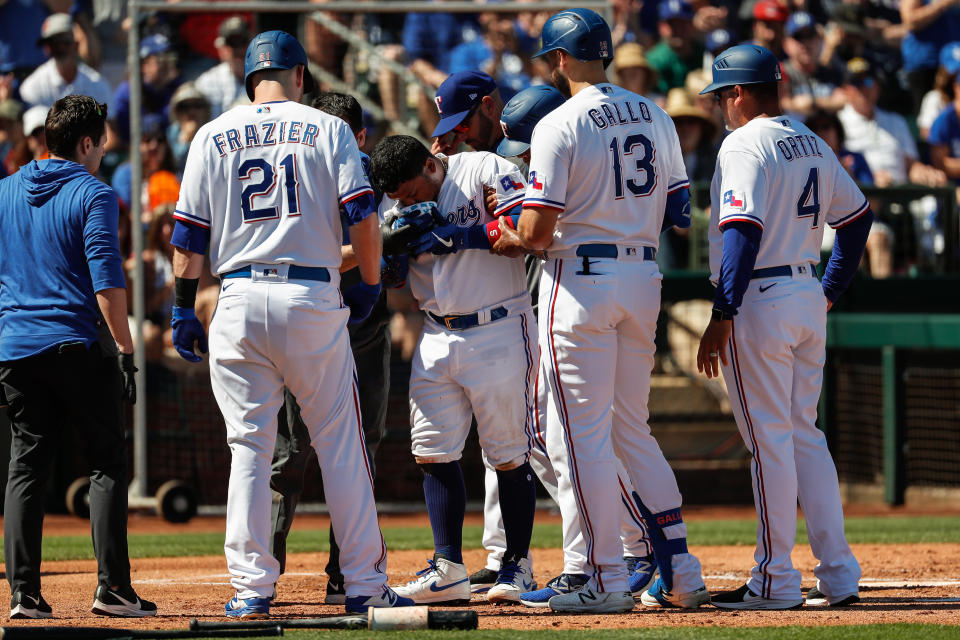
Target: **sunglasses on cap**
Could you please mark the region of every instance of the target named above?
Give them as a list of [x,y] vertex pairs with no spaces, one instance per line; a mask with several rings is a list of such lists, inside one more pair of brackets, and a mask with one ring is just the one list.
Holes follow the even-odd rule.
[[462,121],[458,125],[453,128],[453,131],[462,134],[467,134],[469,130],[469,122],[480,107],[481,102],[477,102],[468,112]]

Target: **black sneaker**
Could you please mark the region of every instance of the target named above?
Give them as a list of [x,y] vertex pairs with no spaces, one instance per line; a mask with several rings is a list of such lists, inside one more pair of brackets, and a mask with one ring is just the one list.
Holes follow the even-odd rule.
[[16,591],[11,598],[10,613],[9,617],[12,619],[47,619],[52,618],[52,609],[39,593],[35,595],[29,595],[21,591]]
[[343,576],[331,576],[328,580],[324,602],[326,604],[344,605],[346,601],[346,597]]
[[485,568],[476,572],[469,576],[470,589],[472,593],[486,593],[497,581],[499,572]]
[[113,590],[103,585],[99,585],[96,590],[92,612],[98,615],[117,617],[148,617],[157,615],[157,608],[154,603],[140,599],[131,586]]

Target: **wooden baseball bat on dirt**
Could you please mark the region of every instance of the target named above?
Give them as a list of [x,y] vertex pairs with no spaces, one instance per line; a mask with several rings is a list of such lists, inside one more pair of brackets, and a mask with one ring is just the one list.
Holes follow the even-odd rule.
[[478,616],[475,610],[448,611],[444,610],[434,611],[425,606],[415,607],[379,608],[370,608],[367,614],[360,614],[319,618],[231,622],[225,621],[201,621],[194,618],[190,624],[191,630],[256,629],[268,626],[277,625],[287,629],[359,629],[382,630],[417,629],[456,629],[469,630],[476,629],[478,625]]
[[275,622],[258,628],[200,629],[184,629],[162,630],[110,628],[100,627],[27,626],[9,627],[0,627],[0,640],[119,640],[123,639],[152,640],[210,638],[233,638],[275,636],[283,636],[283,629]]

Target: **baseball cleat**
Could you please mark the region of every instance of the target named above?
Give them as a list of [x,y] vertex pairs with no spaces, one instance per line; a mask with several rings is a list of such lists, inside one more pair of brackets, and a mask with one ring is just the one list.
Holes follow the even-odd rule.
[[337,605],[346,603],[346,594],[342,576],[334,576],[328,578],[324,603]]
[[467,604],[471,597],[469,578],[464,564],[452,562],[444,557],[428,560],[428,567],[418,572],[416,579],[402,586],[394,587],[396,594],[404,598],[408,598],[419,604]]
[[520,602],[526,606],[538,608],[549,606],[549,600],[555,596],[575,592],[582,588],[587,582],[589,578],[583,574],[561,574],[548,582],[544,588],[520,594]]
[[29,595],[21,591],[17,591],[12,595],[9,619],[48,619],[53,617],[51,608],[48,603],[44,600],[41,594]]
[[745,584],[736,590],[724,591],[712,596],[710,601],[714,606],[724,609],[747,610],[780,610],[800,608],[804,602],[803,598],[789,599],[780,599],[764,598],[756,594]]
[[225,606],[225,616],[239,618],[248,620],[265,619],[269,618],[270,614],[270,599],[267,597],[255,597],[244,599],[240,599],[235,595]]
[[597,592],[590,585],[586,585],[577,591],[552,597],[548,603],[551,610],[559,612],[580,613],[624,613],[630,611],[634,608],[635,602],[631,593],[626,591],[620,592]]
[[95,591],[95,599],[91,611],[98,615],[117,617],[148,617],[157,615],[157,608],[154,603],[140,599],[131,586],[114,590],[100,584]]
[[496,583],[498,576],[498,571],[485,568],[470,575],[469,580],[472,593],[486,593]]
[[654,579],[657,573],[657,566],[654,558],[652,554],[645,557],[624,556],[624,560],[627,566],[628,574],[628,585],[631,592],[634,596],[639,596],[648,588]]
[[710,593],[703,587],[685,593],[675,594],[667,591],[661,577],[657,578],[651,587],[640,596],[641,603],[647,607],[680,608],[696,608],[711,601]]
[[846,606],[860,602],[859,592],[855,592],[835,597],[829,597],[821,591],[818,586],[813,586],[808,592],[805,599],[805,603],[810,606],[821,606],[828,605],[834,607],[841,607]]
[[513,558],[504,561],[494,586],[489,589],[487,596],[488,602],[501,604],[506,603],[519,603],[522,594],[536,589],[537,584],[533,578],[532,561],[527,557],[517,559]]
[[344,604],[347,613],[366,613],[369,608],[385,608],[414,606],[416,604],[412,599],[400,596],[392,589],[384,585],[380,594],[374,595],[346,596]]

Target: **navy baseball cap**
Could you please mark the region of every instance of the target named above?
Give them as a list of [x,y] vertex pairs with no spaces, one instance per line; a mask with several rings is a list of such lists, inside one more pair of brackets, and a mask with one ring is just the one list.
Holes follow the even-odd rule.
[[960,71],[960,40],[946,44],[941,50],[940,55],[940,63],[950,75],[957,75]]
[[786,35],[793,38],[798,32],[808,30],[815,33],[815,28],[816,24],[812,15],[806,12],[799,11],[791,14],[786,23],[785,30]]
[[539,85],[525,89],[514,96],[503,108],[500,123],[505,136],[498,145],[496,153],[504,157],[516,157],[529,149],[534,127],[544,117],[565,102],[565,98],[561,92],[552,86]]
[[734,41],[734,35],[730,30],[724,29],[717,29],[710,32],[707,37],[705,43],[705,47],[710,53],[715,55],[724,49],[733,45]]
[[465,71],[452,74],[438,88],[435,99],[436,105],[441,118],[432,134],[433,137],[441,136],[451,131],[463,121],[473,108],[481,102],[483,97],[489,95],[499,87],[493,78],[484,72],[476,71]]
[[171,44],[168,38],[161,34],[154,34],[141,41],[139,54],[142,60],[152,55],[159,55],[167,52],[171,50]]
[[672,19],[693,19],[693,13],[691,5],[687,2],[683,0],[666,0],[665,2],[661,2],[658,7],[658,16],[661,21],[666,21]]

